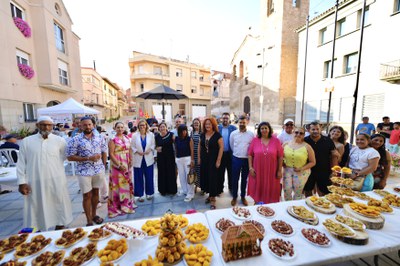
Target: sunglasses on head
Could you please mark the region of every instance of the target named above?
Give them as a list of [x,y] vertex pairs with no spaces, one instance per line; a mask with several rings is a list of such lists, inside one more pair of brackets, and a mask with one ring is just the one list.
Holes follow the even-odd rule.
[[304,135],[305,133],[304,132],[296,131],[293,133],[296,135]]

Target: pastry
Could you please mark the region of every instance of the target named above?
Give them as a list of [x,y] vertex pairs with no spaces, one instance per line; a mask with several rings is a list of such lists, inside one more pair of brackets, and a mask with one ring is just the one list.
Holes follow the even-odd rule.
[[32,238],[30,242],[28,242],[24,243],[17,247],[15,252],[14,255],[17,258],[24,258],[31,255],[35,254],[43,250],[50,243],[52,239],[50,238],[46,238],[42,235],[37,235]]
[[222,218],[221,219],[217,221],[216,226],[216,228],[222,232],[224,232],[228,227],[233,226],[236,224],[232,221],[228,219]]
[[187,239],[192,243],[197,243],[203,241],[207,239],[209,235],[209,230],[207,227],[200,223],[196,223],[196,224],[191,225],[185,230],[186,238]]
[[317,230],[312,228],[308,228],[308,229],[303,228],[301,231],[303,236],[309,241],[317,245],[324,246],[328,246],[330,243],[330,239],[323,233]]
[[275,211],[271,208],[266,206],[258,206],[257,208],[257,212],[263,216],[267,217],[271,217],[275,215]]
[[275,238],[269,240],[268,245],[269,249],[276,255],[280,257],[285,256],[293,257],[294,255],[294,247],[292,243],[288,241],[284,241],[283,239]]
[[203,266],[207,265],[211,265],[211,261],[212,259],[213,253],[209,250],[205,246],[201,244],[197,244],[196,246],[191,245],[187,248],[185,253],[184,258],[188,266],[196,265]]
[[59,265],[63,258],[65,254],[65,251],[63,250],[59,250],[61,251],[53,252],[47,251],[41,254],[34,259],[32,260],[31,265],[34,266],[55,266]]
[[111,232],[108,231],[103,229],[104,228],[100,227],[92,230],[90,234],[88,236],[89,240],[94,241],[98,241],[107,238],[111,236]]
[[350,217],[338,215],[336,215],[335,219],[339,222],[347,225],[353,229],[359,231],[363,231],[365,227],[363,223],[357,220]]
[[108,242],[106,247],[98,252],[97,254],[100,259],[101,263],[106,262],[114,261],[118,259],[127,252],[128,248],[127,240],[125,238],[121,238],[123,239],[117,240],[113,239]]
[[97,248],[95,243],[89,243],[87,246],[74,248],[71,252],[68,257],[63,260],[63,266],[70,266],[81,265],[93,259],[97,252]]
[[340,223],[334,222],[334,221],[330,219],[326,219],[323,223],[323,224],[328,231],[337,235],[341,236],[345,236],[350,237],[355,235],[355,233],[347,227]]
[[271,223],[271,225],[272,229],[281,234],[285,235],[289,235],[293,233],[293,229],[292,226],[285,222],[281,220],[276,220]]

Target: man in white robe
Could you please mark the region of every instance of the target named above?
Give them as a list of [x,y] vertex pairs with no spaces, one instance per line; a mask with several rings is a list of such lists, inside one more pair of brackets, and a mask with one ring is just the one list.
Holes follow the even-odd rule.
[[39,130],[37,134],[24,138],[21,144],[17,166],[17,172],[19,188],[19,192],[24,195],[24,208],[23,212],[24,222],[24,227],[36,227],[38,230],[45,231],[54,226],[57,229],[61,229],[72,221],[72,210],[64,167],[66,141],[61,137],[52,134],[53,122],[51,118],[47,116],[43,116],[38,119],[37,126]]

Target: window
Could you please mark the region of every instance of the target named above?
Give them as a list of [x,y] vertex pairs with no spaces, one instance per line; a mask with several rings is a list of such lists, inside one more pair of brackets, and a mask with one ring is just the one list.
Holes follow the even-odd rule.
[[397,13],[395,12],[400,12],[400,0],[395,0],[394,12]]
[[357,52],[352,54],[347,55],[344,57],[345,69],[344,68],[345,73],[352,73],[356,72],[357,68],[357,57],[358,53]]
[[153,71],[154,74],[157,75],[162,75],[162,68],[158,66],[154,66]]
[[193,79],[197,79],[197,72],[196,71],[192,71],[191,74],[191,78]]
[[337,37],[342,36],[346,33],[346,18],[344,18],[340,20],[337,23]]
[[204,80],[204,76],[205,75],[201,74],[199,76],[199,81],[203,82]]
[[60,60],[58,60],[58,66],[59,80],[60,84],[67,86],[69,85],[68,74],[68,65],[64,62]]
[[138,74],[144,74],[144,70],[142,65],[139,65],[138,68]]
[[182,77],[183,76],[182,69],[178,68],[176,70],[176,77]]
[[192,86],[191,89],[192,94],[193,93],[197,93],[197,86]]
[[14,3],[10,3],[12,17],[17,17],[22,19],[25,20],[25,16],[22,8],[21,8],[15,4]]
[[321,28],[319,35],[319,43],[322,44],[326,43],[327,40],[326,39],[327,28],[326,27],[322,29]]
[[26,53],[20,50],[17,50],[16,53],[17,64],[20,64],[29,65],[29,55]]
[[31,121],[36,121],[36,114],[35,105],[31,103],[24,103],[23,105],[24,113],[24,117],[26,122]]
[[[323,78],[330,78],[331,74],[331,60],[329,60],[324,62],[324,69]],[[336,59],[334,59],[334,70],[333,77],[335,77],[336,67],[335,68],[336,63]]]
[[54,23],[54,29],[55,33],[56,45],[57,50],[63,53],[65,53],[65,49],[64,38],[63,30],[58,24]]
[[141,83],[139,84],[140,92],[144,92],[144,83]]
[[176,90],[182,92],[183,90],[183,85],[181,84],[177,84],[176,86]]
[[[360,28],[362,23],[362,10],[361,8],[358,12],[357,28]],[[369,23],[368,18],[369,20],[369,6],[366,6],[365,12],[365,16],[364,25],[368,25]]]

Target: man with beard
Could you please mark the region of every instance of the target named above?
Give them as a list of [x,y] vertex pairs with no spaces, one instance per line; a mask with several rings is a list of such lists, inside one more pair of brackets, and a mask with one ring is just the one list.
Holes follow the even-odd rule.
[[68,160],[77,162],[77,168],[79,185],[83,195],[83,200],[82,204],[87,220],[87,226],[93,225],[93,222],[100,225],[103,221],[102,218],[96,215],[96,211],[99,200],[99,189],[103,182],[105,167],[104,162],[106,162],[107,152],[107,146],[104,138],[99,134],[94,134],[94,121],[89,117],[83,117],[80,122],[82,132],[70,140],[68,144],[67,151]]
[[229,139],[230,145],[232,152],[232,190],[231,190],[233,198],[231,202],[231,206],[235,206],[237,202],[238,190],[238,184],[240,175],[241,173],[241,200],[243,204],[247,207],[248,203],[245,197],[246,196],[247,178],[249,173],[248,156],[248,148],[254,137],[254,134],[246,128],[247,124],[247,120],[245,116],[240,116],[238,121],[239,129],[232,132]]
[[52,134],[53,122],[51,118],[47,116],[40,116],[36,125],[39,130],[37,134],[24,138],[20,146],[19,157],[17,165],[17,172],[19,188],[19,192],[24,196],[24,208],[23,212],[24,222],[24,227],[37,227],[38,230],[45,231],[54,226],[56,230],[61,229],[72,221],[72,212],[64,166],[66,142],[63,138]]
[[317,187],[318,196],[322,196],[329,193],[327,187],[332,184],[330,180],[331,170],[332,167],[338,165],[338,153],[332,140],[328,137],[321,135],[321,128],[318,122],[311,122],[310,125],[310,135],[304,139],[313,149],[315,153],[316,162],[315,166],[311,168],[311,173],[305,185],[304,190],[305,196],[307,197],[311,196],[314,188]]
[[224,188],[225,174],[225,170],[227,170],[228,176],[228,187],[231,192],[232,188],[232,151],[229,142],[231,133],[237,129],[234,125],[229,124],[230,113],[222,113],[222,124],[218,125],[219,132],[222,136],[224,145],[224,150],[221,162],[219,177],[217,190],[219,195],[223,192]]

